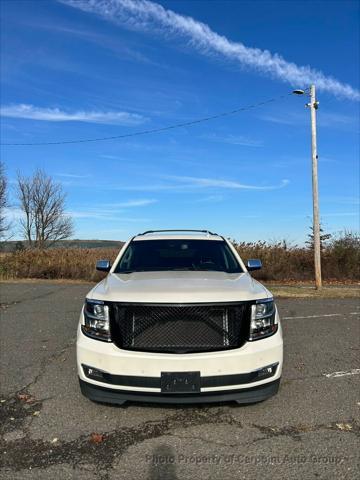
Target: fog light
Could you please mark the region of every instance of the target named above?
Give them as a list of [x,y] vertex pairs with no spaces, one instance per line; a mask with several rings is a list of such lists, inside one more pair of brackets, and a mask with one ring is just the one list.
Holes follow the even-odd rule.
[[88,377],[88,378],[100,381],[104,379],[104,372],[103,372],[100,370],[84,365],[82,365],[82,367],[86,377]]
[[257,371],[257,378],[260,380],[271,377],[274,375],[275,375],[277,369],[278,363],[276,363],[262,368]]

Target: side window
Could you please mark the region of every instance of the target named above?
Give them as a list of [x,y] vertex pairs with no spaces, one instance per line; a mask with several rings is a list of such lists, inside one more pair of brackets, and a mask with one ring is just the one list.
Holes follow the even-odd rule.
[[239,266],[237,262],[228,245],[226,244],[223,252],[224,252],[225,261],[226,267],[230,270],[235,270],[235,271],[239,269]]
[[130,265],[131,265],[134,252],[133,245],[129,245],[129,246],[126,251],[119,264],[118,265],[117,269],[126,270],[130,269]]
[[223,250],[222,248],[222,255],[224,264],[226,268],[226,270],[233,268],[233,265],[231,263],[231,258],[229,262],[229,258],[228,253],[226,246]]

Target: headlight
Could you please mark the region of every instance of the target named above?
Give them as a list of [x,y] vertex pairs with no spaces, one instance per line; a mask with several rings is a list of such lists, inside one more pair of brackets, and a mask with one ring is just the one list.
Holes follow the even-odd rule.
[[105,305],[103,301],[95,300],[90,300],[86,299],[84,309],[84,324],[80,327],[82,327],[82,332],[86,335],[93,338],[104,341],[111,341],[110,331],[110,327],[109,306]]
[[276,333],[278,326],[276,322],[276,312],[275,305],[273,299],[267,300],[259,300],[255,304],[251,306],[251,314],[250,331],[249,340],[257,340],[262,338],[267,337]]

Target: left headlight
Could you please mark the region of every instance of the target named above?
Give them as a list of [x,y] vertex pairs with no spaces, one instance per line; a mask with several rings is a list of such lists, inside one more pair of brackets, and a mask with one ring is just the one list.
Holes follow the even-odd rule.
[[81,324],[82,332],[89,337],[104,341],[111,342],[110,327],[110,323],[109,306],[102,301],[98,300],[92,300],[86,299],[84,307],[84,324]]
[[250,331],[249,340],[256,340],[270,336],[277,332],[278,326],[276,322],[276,311],[275,304],[273,299],[267,299],[263,300],[260,300],[251,306],[251,314]]

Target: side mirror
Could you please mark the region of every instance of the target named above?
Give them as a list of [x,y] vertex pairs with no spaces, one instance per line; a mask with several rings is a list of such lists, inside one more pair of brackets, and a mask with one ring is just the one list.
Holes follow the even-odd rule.
[[249,259],[247,263],[247,270],[250,271],[258,270],[262,268],[262,264],[261,260],[257,259]]
[[100,260],[96,262],[96,270],[100,271],[109,272],[111,268],[111,265],[109,260]]

